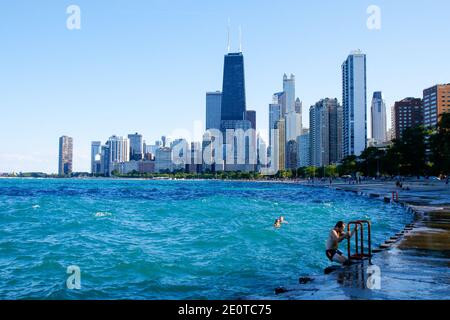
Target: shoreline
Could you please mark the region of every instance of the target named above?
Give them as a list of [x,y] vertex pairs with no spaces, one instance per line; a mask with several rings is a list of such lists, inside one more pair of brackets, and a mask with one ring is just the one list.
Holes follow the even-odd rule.
[[[425,183],[413,182],[407,183],[409,190],[397,189],[394,184],[378,182],[358,185],[336,184],[331,186],[324,184],[314,186],[320,188],[329,188],[380,201],[400,205],[412,214],[413,223],[407,224],[403,229],[387,240],[378,248],[373,250],[373,258],[351,266],[342,268],[337,267],[332,273],[324,275],[315,275],[311,284],[302,284],[300,277],[300,285],[286,290],[282,287],[281,293],[283,298],[304,299],[360,299],[400,299],[405,298],[413,300],[446,299],[450,293],[448,286],[450,278],[443,275],[448,274],[450,263],[450,187],[442,182]],[[368,271],[371,266],[377,266],[381,272],[381,286],[378,290],[368,289]],[[398,192],[399,196],[398,201],[392,201],[392,192]],[[317,290],[313,294],[305,296],[304,291]]]
[[[326,184],[308,185],[313,187],[326,188],[384,201],[385,203],[398,204],[405,208],[408,212],[412,213],[413,223],[406,225],[404,230],[399,232],[396,236],[387,240],[381,250],[392,248],[400,247],[404,249],[420,249],[442,251],[450,251],[450,186],[441,181],[429,181],[425,182],[411,181],[405,183],[409,189],[404,190],[385,182],[376,182],[353,185],[338,183],[331,185]],[[398,192],[398,200],[395,199]],[[423,243],[419,239],[420,237]]]

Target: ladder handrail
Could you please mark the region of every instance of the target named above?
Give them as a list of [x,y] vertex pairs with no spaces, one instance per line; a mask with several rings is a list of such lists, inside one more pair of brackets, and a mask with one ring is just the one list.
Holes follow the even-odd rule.
[[[347,223],[347,231],[350,232],[351,226],[354,225],[356,229],[355,236],[355,247],[356,251],[355,255],[351,256],[351,240],[352,239],[348,238],[348,258],[350,259],[353,257],[361,258],[368,257],[372,257],[371,240],[371,225],[370,221],[366,220],[358,220]],[[368,254],[364,254],[364,226],[367,225],[368,241]],[[361,242],[359,245],[359,236],[361,237]],[[360,230],[360,235],[357,234]],[[358,251],[361,250],[361,253]]]

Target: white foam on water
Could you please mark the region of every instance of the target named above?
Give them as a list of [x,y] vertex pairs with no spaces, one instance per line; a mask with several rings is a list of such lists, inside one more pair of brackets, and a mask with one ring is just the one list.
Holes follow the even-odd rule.
[[111,216],[112,214],[108,212],[96,212],[95,215],[95,217],[102,217]]
[[40,205],[33,205],[32,207],[33,209],[37,209],[40,208]]

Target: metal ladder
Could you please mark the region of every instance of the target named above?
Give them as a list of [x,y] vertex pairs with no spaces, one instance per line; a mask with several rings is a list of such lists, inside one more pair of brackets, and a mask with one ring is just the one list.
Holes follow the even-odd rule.
[[[355,226],[356,230],[355,235],[355,251],[352,255],[351,244],[351,238],[348,239],[348,256],[350,260],[363,260],[366,258],[372,258],[371,237],[371,223],[366,220],[358,220],[356,221],[348,222],[347,229],[351,233],[351,226]],[[368,252],[366,255],[365,251],[364,240],[365,240],[364,236],[365,232],[365,226],[367,226],[367,232]]]

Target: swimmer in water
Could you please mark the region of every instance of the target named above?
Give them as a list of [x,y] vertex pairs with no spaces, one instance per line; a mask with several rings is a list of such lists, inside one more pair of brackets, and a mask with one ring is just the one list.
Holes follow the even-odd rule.
[[281,224],[287,224],[289,223],[285,220],[284,216],[280,216],[278,220],[279,220]]
[[280,228],[281,227],[281,223],[280,219],[276,219],[274,223],[274,227],[276,228]]

